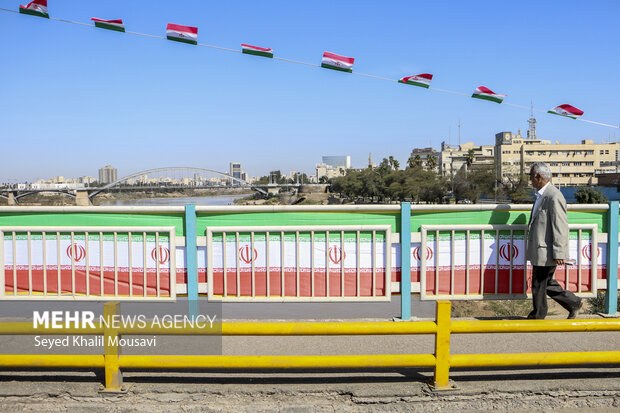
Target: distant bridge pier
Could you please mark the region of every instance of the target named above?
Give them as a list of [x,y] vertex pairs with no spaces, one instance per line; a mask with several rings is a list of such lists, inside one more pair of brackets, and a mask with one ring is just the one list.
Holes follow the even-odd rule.
[[92,205],[91,200],[89,196],[89,191],[85,190],[77,190],[76,193],[75,200],[76,206],[90,206]]
[[8,206],[15,206],[17,205],[16,196],[15,192],[11,192],[13,191],[7,193],[7,200]]

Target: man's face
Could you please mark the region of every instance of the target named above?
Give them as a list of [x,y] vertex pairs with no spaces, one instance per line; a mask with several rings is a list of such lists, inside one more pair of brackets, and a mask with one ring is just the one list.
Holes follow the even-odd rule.
[[540,175],[540,174],[535,173],[534,170],[531,170],[530,173],[530,180],[532,184],[533,187],[538,190],[539,189],[542,187],[542,178]]

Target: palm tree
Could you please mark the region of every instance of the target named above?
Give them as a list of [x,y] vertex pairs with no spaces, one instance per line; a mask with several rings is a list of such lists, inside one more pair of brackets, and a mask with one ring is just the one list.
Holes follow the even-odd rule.
[[434,169],[437,165],[437,159],[436,157],[432,155],[428,155],[426,161],[427,159],[427,165],[429,170],[434,170]]
[[475,160],[475,153],[474,149],[469,149],[465,159],[468,169],[469,169],[474,162]]

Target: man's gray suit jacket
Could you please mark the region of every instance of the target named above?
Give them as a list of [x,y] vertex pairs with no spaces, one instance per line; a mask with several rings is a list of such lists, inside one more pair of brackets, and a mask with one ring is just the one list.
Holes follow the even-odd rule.
[[556,265],[553,259],[568,259],[569,255],[568,251],[569,235],[567,217],[567,208],[565,198],[558,189],[551,184],[549,184],[540,199],[536,208],[532,213],[529,225],[529,230],[526,257],[534,266],[552,266]]

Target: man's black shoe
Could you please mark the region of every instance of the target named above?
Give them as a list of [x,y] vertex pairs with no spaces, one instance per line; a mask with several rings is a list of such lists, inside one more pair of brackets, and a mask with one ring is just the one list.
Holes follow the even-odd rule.
[[580,300],[579,304],[577,306],[570,310],[569,314],[567,318],[568,319],[575,319],[576,317],[576,316],[582,308],[583,306],[583,300]]
[[536,313],[532,312],[527,316],[527,319],[536,319],[535,314]]

